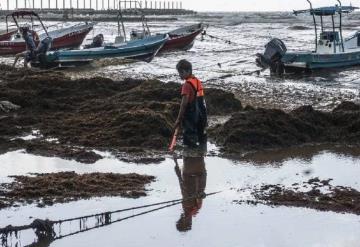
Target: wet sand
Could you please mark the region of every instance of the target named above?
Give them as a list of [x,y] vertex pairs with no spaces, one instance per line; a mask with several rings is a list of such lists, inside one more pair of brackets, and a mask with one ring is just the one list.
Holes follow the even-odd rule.
[[[172,133],[172,128],[179,108],[180,96],[180,84],[171,82],[167,83],[155,80],[128,79],[119,81],[99,77],[87,79],[70,79],[64,73],[49,71],[40,73],[29,70],[21,70],[2,65],[0,92],[0,100],[6,100],[20,107],[12,111],[0,113],[2,119],[0,126],[1,152],[5,153],[12,150],[24,149],[29,153],[43,156],[64,158],[90,164],[102,159],[102,155],[94,150],[110,152],[118,158],[135,163],[148,163],[161,162],[167,155],[167,149]],[[239,158],[249,151],[282,149],[286,147],[329,143],[347,145],[359,145],[360,105],[349,102],[342,103],[331,112],[316,111],[310,106],[304,106],[288,113],[278,109],[265,109],[248,106],[244,108],[239,100],[231,93],[218,89],[206,88],[206,97],[210,116],[215,118],[224,117],[226,121],[211,125],[209,137],[220,147],[220,153],[213,155],[228,155]]]
[[[172,133],[172,128],[179,108],[180,96],[180,84],[172,82],[166,83],[155,80],[139,80],[129,79],[122,81],[115,81],[105,78],[71,79],[58,72],[39,73],[28,71],[14,70],[4,65],[0,87],[0,99],[9,101],[22,108],[13,112],[1,114],[0,133],[2,152],[24,148],[30,153],[67,158],[87,163],[94,163],[102,157],[91,150],[110,151],[129,160],[129,155],[156,159],[166,156],[167,149]],[[348,145],[359,145],[360,105],[349,102],[342,103],[330,112],[317,111],[310,106],[303,106],[288,113],[278,109],[266,109],[249,106],[244,108],[239,100],[231,93],[218,89],[206,88],[209,116],[217,116],[231,117],[228,121],[217,125],[211,124],[209,139],[214,140],[224,153],[239,156],[245,152],[263,149],[280,149],[284,147],[330,143]]]
[[78,175],[74,172],[60,172],[62,173],[42,174],[32,174],[32,176],[13,176],[14,181],[11,183],[6,183],[0,184],[0,209],[17,205],[19,207],[22,203],[29,204],[35,203],[38,207],[51,206],[58,203],[65,203],[82,199],[88,199],[93,197],[112,196],[131,198],[135,199],[146,195],[145,185],[150,183],[156,179],[152,176],[147,176],[135,174],[127,174],[95,173]]
[[215,127],[213,133],[218,144],[222,146],[224,151],[230,154],[238,154],[242,151],[250,151],[264,149],[272,149],[309,144],[321,144],[328,143],[350,145],[359,145],[360,135],[360,105],[350,102],[343,102],[330,112],[327,112],[314,110],[312,106],[303,106],[288,113],[278,109],[267,109],[247,107],[245,110],[234,114],[229,121],[222,125]]
[[[324,211],[330,211],[338,213],[349,213],[357,215],[360,215],[360,192],[350,187],[338,186],[332,186],[330,183],[333,179],[321,180],[318,178],[312,178],[306,182],[293,184],[291,189],[281,185],[263,185],[257,189],[255,188],[252,194],[256,200],[245,202],[252,204],[264,203],[264,204],[276,206],[298,207],[309,208]],[[238,203],[242,203],[244,202],[234,201]]]
[[[0,99],[9,101],[21,107],[18,111],[7,113],[0,113],[3,118],[0,124],[0,138],[2,138],[2,152],[15,149],[24,148],[30,153],[74,159],[88,163],[92,163],[101,158],[90,150],[93,149],[109,151],[116,153],[136,154],[149,157],[166,152],[172,133],[172,128],[179,108],[181,84],[173,83],[165,83],[154,80],[137,80],[129,79],[122,81],[114,81],[110,79],[102,78],[82,79],[72,80],[64,75],[50,72],[37,74],[36,72],[15,70],[5,66],[2,73],[3,81],[0,85]],[[241,103],[230,93],[216,89],[208,89],[207,101],[210,115],[227,115],[242,109]],[[39,133],[32,137],[34,131]]]

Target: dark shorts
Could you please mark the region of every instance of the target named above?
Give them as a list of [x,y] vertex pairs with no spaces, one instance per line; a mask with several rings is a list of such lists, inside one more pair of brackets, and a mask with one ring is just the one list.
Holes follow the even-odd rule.
[[207,141],[207,135],[206,128],[200,127],[195,125],[190,121],[185,121],[187,120],[183,121],[183,144],[191,148],[197,148],[201,146],[206,145]]

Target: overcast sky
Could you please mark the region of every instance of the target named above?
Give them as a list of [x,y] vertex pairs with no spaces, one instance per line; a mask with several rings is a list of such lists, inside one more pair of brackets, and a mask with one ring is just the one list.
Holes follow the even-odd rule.
[[[192,9],[198,11],[267,11],[290,11],[294,9],[302,9],[308,7],[308,3],[304,0],[183,0],[183,7],[187,9]],[[336,0],[313,0],[314,6],[334,5],[336,2]],[[7,0],[0,0],[1,8],[6,9]],[[10,8],[15,8],[15,0],[9,0],[10,4]],[[43,6],[47,8],[49,0],[43,0]],[[92,1],[92,7],[95,7],[95,0],[86,0],[87,4]],[[51,7],[55,7],[56,0],[50,0],[51,4]],[[18,0],[21,8],[24,6],[24,0]],[[40,0],[35,0],[36,7],[40,7]],[[356,0],[352,2],[355,5],[360,5],[360,0]],[[81,8],[83,6],[84,0],[79,0]],[[76,5],[77,0],[72,0],[74,8]],[[347,0],[342,3],[345,5],[351,3]],[[59,6],[63,6],[62,5],[63,0],[59,0]],[[28,4],[32,4],[33,0],[27,0]],[[70,0],[66,0],[68,6],[70,6]],[[108,0],[104,0],[106,9]],[[98,0],[101,7],[102,0]],[[112,6],[114,0],[110,0]]]

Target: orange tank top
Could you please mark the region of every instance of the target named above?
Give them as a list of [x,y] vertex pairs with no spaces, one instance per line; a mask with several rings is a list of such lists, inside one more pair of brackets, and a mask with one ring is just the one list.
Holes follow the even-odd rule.
[[196,89],[197,93],[197,97],[203,97],[204,95],[204,89],[201,81],[195,77],[193,76],[191,77],[189,77],[186,81],[190,83],[191,83],[192,87]]

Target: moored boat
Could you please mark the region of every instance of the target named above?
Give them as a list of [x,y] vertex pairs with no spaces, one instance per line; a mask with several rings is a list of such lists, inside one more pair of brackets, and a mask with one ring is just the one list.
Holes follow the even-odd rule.
[[192,48],[194,44],[195,40],[198,35],[202,33],[205,27],[203,23],[199,23],[197,24],[188,26],[177,29],[172,31],[168,33],[169,37],[169,39],[165,44],[161,51],[178,50],[187,50]]
[[[69,27],[59,29],[51,31],[47,31],[40,18],[35,12],[31,11],[18,11],[7,16],[6,21],[8,27],[8,18],[12,17],[18,29],[19,27],[18,18],[29,16],[37,18],[40,22],[45,32],[39,34],[33,30],[36,44],[48,36],[49,36],[54,40],[50,49],[54,50],[66,48],[78,48],[83,42],[88,33],[93,29],[94,23],[88,23],[80,24]],[[26,50],[26,46],[25,42],[22,38],[16,31],[12,30],[0,35],[0,55],[11,55],[16,54],[22,52]]]
[[[161,52],[171,51],[176,50],[188,50],[192,48],[194,44],[196,37],[204,31],[205,27],[204,23],[194,24],[176,29],[167,33],[169,37],[168,40],[160,51]],[[142,30],[138,31],[133,31],[130,35],[132,39],[140,39],[152,35],[148,25],[147,20],[144,14],[139,10],[140,15],[141,13]],[[118,18],[118,22],[119,26],[123,18],[122,13],[120,8]],[[135,1],[139,8],[141,7],[141,3]],[[126,35],[124,32],[124,38]]]
[[32,63],[32,66],[45,68],[73,66],[77,66],[90,63],[95,60],[107,58],[113,58],[137,60],[151,62],[152,60],[168,39],[168,35],[154,35],[142,39],[125,42],[111,44],[107,44],[101,47],[76,50],[63,50],[48,52],[44,60],[39,62]]
[[[315,30],[315,51],[299,51],[289,52],[283,42],[278,39],[272,39],[266,46],[265,54],[257,54],[257,65],[263,68],[270,68],[272,73],[280,75],[286,72],[292,72],[330,68],[338,68],[356,65],[360,65],[360,32],[357,32],[348,38],[343,38],[342,15],[353,12],[358,7],[348,6],[343,6],[339,0],[339,5],[329,7],[313,8],[310,0],[306,0],[310,3],[310,9],[297,11],[294,11],[294,14],[310,13],[313,18]],[[326,17],[331,17],[332,22],[332,26],[331,30],[326,30],[324,19]],[[320,36],[318,33],[318,27],[317,18],[320,17]],[[339,25],[335,26],[335,17],[339,16]]]

